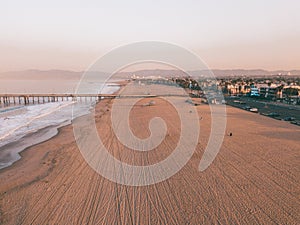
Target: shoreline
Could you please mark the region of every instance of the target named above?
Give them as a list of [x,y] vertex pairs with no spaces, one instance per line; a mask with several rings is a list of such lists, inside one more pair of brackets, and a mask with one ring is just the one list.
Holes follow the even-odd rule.
[[[29,133],[22,137],[18,140],[8,143],[0,147],[0,172],[5,169],[13,166],[17,162],[22,159],[22,152],[26,151],[29,148],[34,147],[34,146],[50,140],[59,134],[59,130],[66,126],[72,125],[73,121],[88,114],[92,113],[92,110],[96,107],[99,102],[104,100],[99,100],[101,101],[93,103],[87,113],[80,115],[73,119],[73,118],[69,121],[67,120],[57,125],[50,125],[37,130],[36,132]],[[119,86],[118,90],[113,93],[116,94],[120,92],[125,84],[129,82],[126,81],[117,81],[109,85],[114,86]],[[45,131],[44,135],[40,136],[38,141],[34,141],[37,143],[29,144],[28,142],[33,139],[34,136],[39,136],[43,130]],[[12,155],[12,152],[16,156],[11,156],[11,160],[7,160],[8,155]],[[22,110],[24,106],[16,106],[18,110]],[[8,108],[8,113],[10,110]]]
[[[0,165],[0,172],[3,170],[12,166],[17,162],[22,159],[22,153],[26,151],[28,149],[35,146],[43,143],[53,138],[58,135],[59,135],[59,130],[63,128],[72,124],[67,121],[64,122],[58,125],[51,125],[40,129],[32,133],[27,134],[23,137],[16,141],[7,144],[1,147],[0,148],[0,156],[1,158],[3,154],[5,158],[7,154],[12,154],[10,153],[17,147],[19,147],[19,150],[15,150],[16,156],[19,158],[13,159],[9,162],[1,162],[0,160],[0,164],[6,163],[9,164],[2,167]],[[40,136],[39,140],[35,143],[26,145],[26,141],[28,140],[32,140],[35,136]],[[45,131],[43,135],[41,137],[41,133],[42,131]],[[5,152],[9,151],[6,155]],[[43,136],[47,135],[47,132],[49,136]]]
[[[52,129],[57,132],[50,137],[38,142],[38,143],[33,144],[26,147],[18,153],[20,156],[20,158],[16,160],[11,164],[5,167],[1,168],[0,169],[0,173],[6,169],[10,169],[10,167],[13,167],[17,162],[22,160],[23,156],[23,154],[26,154],[26,151],[30,151],[32,147],[33,148],[48,141],[50,141],[59,135],[64,128],[68,128],[71,127],[74,120],[81,119],[88,115],[87,114],[81,115],[75,118],[70,121],[66,121],[58,125],[54,125],[45,127],[38,130],[37,131],[26,135],[19,140],[0,147],[0,152],[1,150],[1,148],[6,146],[9,145],[18,145],[19,142],[22,141],[23,138],[30,139],[28,140],[32,139],[32,136],[37,135],[43,130],[50,131],[50,129]],[[93,112],[89,112],[88,114],[91,113]],[[100,102],[96,103],[97,104]]]
[[[88,111],[88,112],[82,115],[80,115],[73,119],[69,120],[62,121],[62,122],[56,125],[50,125],[37,130],[31,133],[29,133],[22,137],[18,140],[8,143],[0,147],[0,157],[3,158],[7,157],[8,154],[12,157],[10,161],[6,160],[2,160],[0,159],[0,172],[5,169],[11,167],[15,163],[22,159],[22,152],[26,151],[27,149],[43,143],[49,140],[50,140],[59,134],[59,130],[64,127],[71,125],[72,125],[73,120],[75,120],[88,114],[91,113],[92,108],[96,106],[91,105],[91,107]],[[37,140],[33,138],[37,136],[38,140]],[[42,135],[41,132],[45,132]],[[32,145],[32,140],[34,140]],[[5,165],[1,165],[2,164],[7,164]],[[10,155],[14,154],[14,156]],[[95,105],[98,103],[94,104]]]

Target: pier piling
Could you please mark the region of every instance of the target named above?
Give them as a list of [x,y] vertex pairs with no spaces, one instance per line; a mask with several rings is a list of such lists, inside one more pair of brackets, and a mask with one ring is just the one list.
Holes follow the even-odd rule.
[[[0,92],[0,104],[9,105],[11,102],[15,104],[17,103],[26,105],[33,104],[37,104],[44,103],[48,102],[69,101],[74,101],[87,102],[88,100],[93,101],[91,100],[100,101],[102,97],[103,98],[113,98],[120,97],[119,95],[111,94],[1,94]],[[122,97],[132,98],[131,97],[135,98],[138,97],[144,98],[155,97],[155,95],[127,95]]]

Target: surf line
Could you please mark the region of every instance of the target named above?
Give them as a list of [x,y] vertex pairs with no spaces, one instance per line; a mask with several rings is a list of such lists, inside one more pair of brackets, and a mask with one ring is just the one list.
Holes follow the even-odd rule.
[[66,107],[75,103],[75,101],[64,105],[61,105],[56,107],[52,110],[48,112],[37,116],[32,118],[33,119],[31,119],[26,123],[15,128],[11,130],[7,133],[4,135],[0,137],[0,141],[1,140],[11,135],[16,131],[21,128],[27,126],[35,120],[46,116],[62,108]]

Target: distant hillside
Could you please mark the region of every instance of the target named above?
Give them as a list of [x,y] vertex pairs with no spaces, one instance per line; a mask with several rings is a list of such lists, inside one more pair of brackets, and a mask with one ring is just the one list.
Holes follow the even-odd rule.
[[[78,80],[83,74],[83,72],[79,72],[62,70],[48,70],[44,71],[40,70],[27,70],[23,71],[6,72],[0,73],[0,79],[36,79],[47,79],[56,80],[65,79]],[[272,76],[279,75],[300,76],[300,70],[282,71],[281,70],[275,71],[269,71],[257,69],[258,70],[250,70],[237,69],[233,70],[212,70],[212,71],[216,77],[237,76]],[[114,75],[114,78],[118,78],[122,79],[130,78],[134,74],[141,77],[145,76],[160,76],[164,77],[179,76],[187,76],[187,74],[182,71],[176,70],[165,70],[157,69],[155,70],[141,70],[133,72],[125,72],[119,73]],[[208,70],[203,70],[199,71],[191,71],[187,72],[191,75],[206,76],[212,73]],[[97,79],[100,76],[106,74],[103,72],[88,72],[91,73],[93,78]]]
[[82,72],[78,72],[61,70],[48,70],[44,71],[40,70],[27,70],[23,71],[19,71],[7,72],[0,73],[0,79],[21,79],[19,80],[26,79],[33,79],[31,80],[40,79],[49,79],[53,80],[60,79],[79,79],[82,74]]
[[[188,74],[196,76],[209,76],[213,71],[213,73],[216,77],[237,76],[274,76],[278,75],[287,76],[287,75],[292,76],[300,76],[300,70],[282,71],[269,71],[257,69],[258,70],[249,70],[237,69],[235,70],[215,70],[209,71],[211,70],[192,71],[188,71]],[[121,73],[122,75],[126,75],[128,76],[134,74],[141,77],[146,76],[160,76],[164,77],[175,76],[186,76],[187,74],[182,71],[176,70],[140,70],[140,71]]]
[[284,75],[288,75],[295,76],[299,75],[300,77],[300,70],[294,70],[286,71],[282,70],[272,71],[263,70],[259,69],[254,70],[234,69],[236,70],[213,70],[214,75],[217,76],[267,76]]

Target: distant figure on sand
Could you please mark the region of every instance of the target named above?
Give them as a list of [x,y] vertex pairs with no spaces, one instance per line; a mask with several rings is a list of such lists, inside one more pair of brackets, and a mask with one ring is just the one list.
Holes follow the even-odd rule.
[[155,105],[155,100],[154,102],[153,100],[143,105],[144,106],[150,106]]

